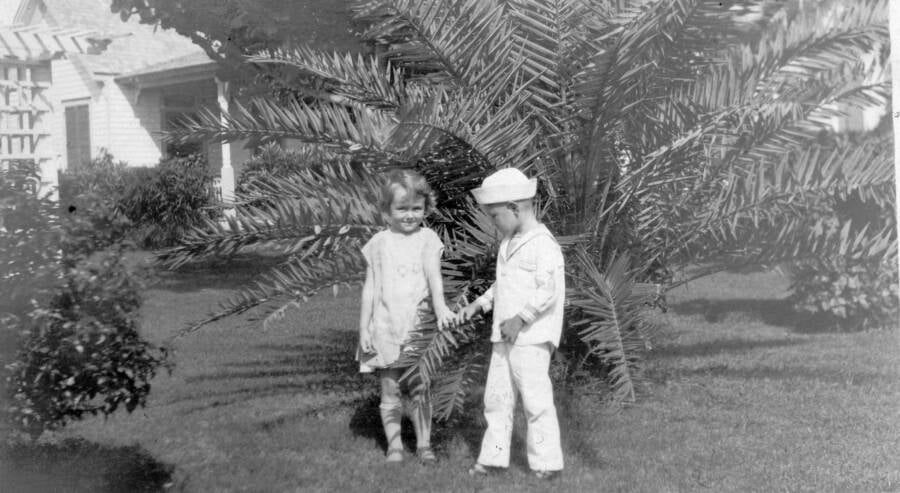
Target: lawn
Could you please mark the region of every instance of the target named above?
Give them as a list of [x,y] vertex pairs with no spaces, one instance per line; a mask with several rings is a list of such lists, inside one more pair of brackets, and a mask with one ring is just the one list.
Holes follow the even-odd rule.
[[[637,404],[619,411],[594,394],[560,391],[558,398],[568,467],[553,491],[568,491],[900,491],[900,331],[874,331],[848,334],[799,331],[783,300],[788,285],[778,273],[720,274],[670,293],[671,311],[658,317],[662,325],[647,372],[649,387]],[[529,477],[522,453],[506,474],[485,479],[466,477],[482,430],[475,424],[438,435],[440,465],[429,468],[410,460],[394,467],[383,464],[373,377],[357,374],[352,360],[357,320],[357,292],[316,297],[264,331],[251,313],[208,326],[174,341],[174,373],[157,377],[147,409],[78,423],[44,438],[41,445],[8,451],[2,467],[3,491],[236,491],[259,492],[320,491],[545,491],[549,487]],[[147,292],[142,324],[148,337],[161,342],[209,310],[262,267],[249,262],[238,267],[166,274]]]

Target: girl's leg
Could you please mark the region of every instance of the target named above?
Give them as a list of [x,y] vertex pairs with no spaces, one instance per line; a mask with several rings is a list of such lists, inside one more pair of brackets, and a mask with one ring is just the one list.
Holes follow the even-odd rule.
[[395,369],[380,370],[381,390],[381,396],[380,413],[388,447],[388,461],[394,461],[403,459],[399,452],[403,450],[401,435],[402,409],[399,382],[400,371]]
[[430,441],[432,426],[432,404],[429,389],[412,394],[412,403],[410,411],[410,415],[416,435],[418,449],[430,448],[431,443]]

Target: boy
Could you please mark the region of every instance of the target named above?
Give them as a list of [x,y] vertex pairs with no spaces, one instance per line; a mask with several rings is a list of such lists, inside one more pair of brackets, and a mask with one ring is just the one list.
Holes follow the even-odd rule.
[[491,218],[503,237],[497,257],[496,280],[486,293],[458,313],[458,322],[464,322],[480,311],[494,311],[491,339],[493,346],[484,399],[487,426],[477,462],[468,472],[472,475],[486,475],[491,468],[508,468],[516,395],[521,393],[527,420],[527,451],[529,466],[539,479],[555,479],[563,468],[559,428],[549,373],[550,358],[561,337],[565,288],[564,260],[559,246],[551,232],[536,218],[533,206],[537,180],[527,178],[519,169],[507,168],[496,172],[486,178],[481,187],[472,191],[476,200]]

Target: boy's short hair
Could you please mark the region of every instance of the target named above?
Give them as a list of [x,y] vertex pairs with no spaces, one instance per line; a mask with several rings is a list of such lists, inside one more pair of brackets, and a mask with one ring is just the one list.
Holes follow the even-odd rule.
[[426,214],[432,212],[436,205],[436,195],[426,180],[423,175],[413,170],[407,169],[396,169],[389,172],[386,176],[385,182],[382,188],[380,207],[383,212],[389,212],[393,199],[396,188],[402,188],[414,198],[422,196],[425,200],[425,208]]

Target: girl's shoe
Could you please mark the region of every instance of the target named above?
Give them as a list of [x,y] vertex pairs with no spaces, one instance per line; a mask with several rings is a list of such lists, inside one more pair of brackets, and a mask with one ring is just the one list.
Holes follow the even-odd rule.
[[386,454],[386,462],[391,463],[397,463],[403,461],[403,451],[399,449],[389,449]]
[[421,447],[417,449],[416,454],[419,460],[426,464],[433,464],[437,462],[437,458],[433,451],[430,447]]

